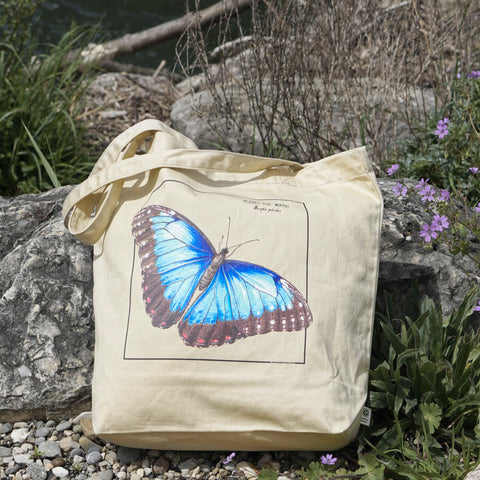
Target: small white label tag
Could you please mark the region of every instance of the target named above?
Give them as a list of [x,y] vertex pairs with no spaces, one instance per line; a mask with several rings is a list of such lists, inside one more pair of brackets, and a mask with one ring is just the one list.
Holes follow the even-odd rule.
[[360,423],[361,425],[370,426],[371,423],[372,411],[369,407],[364,407],[362,413],[361,420],[360,418]]

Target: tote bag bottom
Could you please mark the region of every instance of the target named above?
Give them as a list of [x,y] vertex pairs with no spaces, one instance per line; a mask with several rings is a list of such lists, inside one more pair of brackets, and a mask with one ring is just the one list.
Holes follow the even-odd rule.
[[100,438],[123,446],[155,450],[197,450],[230,451],[331,451],[339,449],[345,446],[355,438],[358,431],[358,425],[354,425],[346,432],[335,434],[325,434],[304,432],[294,433],[263,431],[239,432],[132,432],[119,433],[97,434]]

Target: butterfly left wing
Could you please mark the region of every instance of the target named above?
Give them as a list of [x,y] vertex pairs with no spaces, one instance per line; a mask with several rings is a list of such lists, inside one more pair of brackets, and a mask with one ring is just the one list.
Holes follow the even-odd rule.
[[274,272],[261,266],[239,261],[225,261],[218,271],[207,289],[185,313],[178,325],[181,337],[188,346],[205,347],[230,343],[242,338],[275,331],[298,331],[308,327],[312,321],[312,313],[301,293],[289,282]]
[[167,328],[177,322],[186,308],[195,290],[200,279],[208,267],[214,255],[214,248],[208,240],[196,226],[185,217],[173,210],[159,205],[154,205],[143,208],[135,216],[132,223],[132,231],[141,261],[142,277],[142,286],[146,312],[150,316],[153,326]]

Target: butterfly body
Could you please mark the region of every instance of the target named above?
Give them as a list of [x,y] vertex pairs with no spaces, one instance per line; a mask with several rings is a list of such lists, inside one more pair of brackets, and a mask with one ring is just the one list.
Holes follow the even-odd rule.
[[219,253],[215,254],[205,272],[202,276],[199,282],[198,286],[200,291],[201,291],[208,287],[215,275],[218,270],[225,261],[225,259],[228,253],[228,248],[223,248]]
[[246,262],[227,259],[229,248],[222,248],[218,253],[203,233],[189,220],[178,212],[163,206],[153,205],[139,210],[132,223],[132,230],[141,260],[143,296],[146,311],[155,327],[168,328],[177,322],[180,336],[186,345],[200,347],[218,346],[231,343],[242,338],[275,331],[298,331],[308,327],[312,321],[311,311],[301,293],[289,282],[274,272],[262,266]]

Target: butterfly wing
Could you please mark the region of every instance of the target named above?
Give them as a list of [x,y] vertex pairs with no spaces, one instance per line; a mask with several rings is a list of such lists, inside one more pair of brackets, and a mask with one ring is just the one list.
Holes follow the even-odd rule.
[[211,283],[205,291],[186,312],[178,326],[181,337],[187,345],[201,347],[231,343],[238,339],[274,331],[297,331],[308,327],[312,321],[312,314],[308,305],[300,292],[289,282],[274,272],[258,265],[237,261],[226,261],[218,270]]
[[214,248],[200,230],[187,219],[174,210],[161,206],[156,205],[146,207],[139,211],[134,218],[132,224],[132,231],[141,261],[143,297],[147,313],[155,327],[167,328],[178,321],[190,300],[202,275],[208,267],[215,252]]

